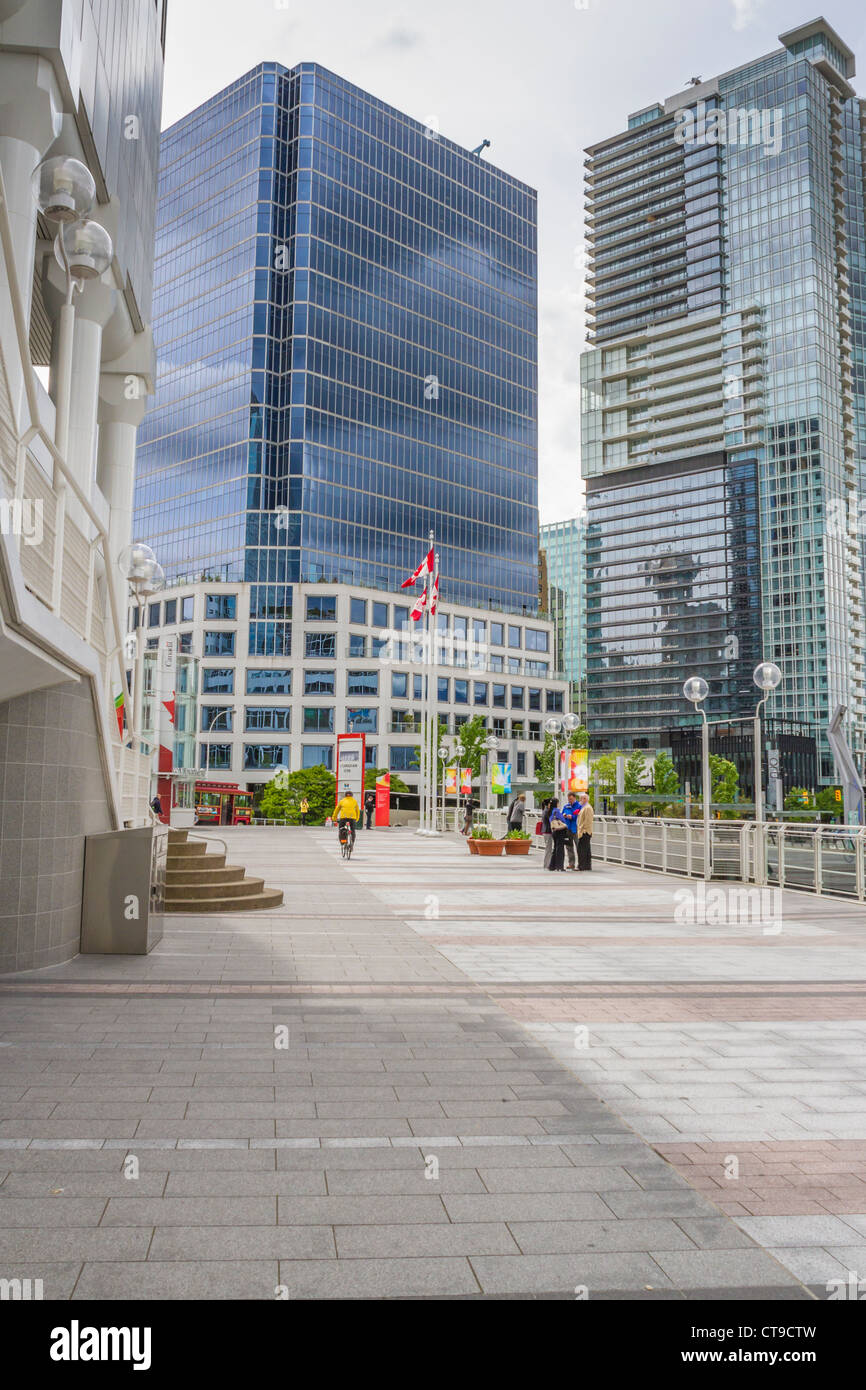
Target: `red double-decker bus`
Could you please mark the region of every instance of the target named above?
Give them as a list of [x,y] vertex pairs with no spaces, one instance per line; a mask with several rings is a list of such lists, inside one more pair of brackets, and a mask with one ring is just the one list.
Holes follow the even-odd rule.
[[195,783],[195,824],[200,825],[249,825],[252,817],[253,797],[251,793],[241,790],[237,784],[226,784],[209,781]]

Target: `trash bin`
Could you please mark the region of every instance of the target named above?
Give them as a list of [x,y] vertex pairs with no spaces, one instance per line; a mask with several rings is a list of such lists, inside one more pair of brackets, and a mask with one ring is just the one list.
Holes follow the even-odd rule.
[[150,826],[85,836],[84,885],[81,924],[80,950],[82,954],[148,954],[162,937],[168,828],[160,823]]

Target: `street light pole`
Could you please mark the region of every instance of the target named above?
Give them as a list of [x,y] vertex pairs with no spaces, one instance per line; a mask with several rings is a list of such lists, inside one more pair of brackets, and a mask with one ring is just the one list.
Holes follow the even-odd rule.
[[693,703],[702,720],[702,792],[704,839],[703,863],[705,880],[709,881],[712,873],[711,822],[711,786],[709,752],[709,727],[703,704],[709,692],[708,683],[701,677],[691,677],[684,682],[683,693],[686,699]]
[[756,706],[753,729],[754,790],[755,820],[756,825],[754,866],[756,882],[763,884],[765,877],[765,862],[763,832],[764,812],[762,762],[761,711],[767,700],[781,682],[782,674],[778,666],[771,662],[763,661],[757,666],[753,674],[754,683],[764,693]]

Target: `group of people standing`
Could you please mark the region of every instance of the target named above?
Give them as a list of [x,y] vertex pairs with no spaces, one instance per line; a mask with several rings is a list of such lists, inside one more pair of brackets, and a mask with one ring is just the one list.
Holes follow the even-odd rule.
[[587,871],[592,869],[591,847],[594,813],[587,794],[570,792],[561,807],[557,797],[543,803],[541,811],[541,825],[545,843],[544,868],[553,871],[564,871],[566,867],[565,860],[567,855],[569,870]]

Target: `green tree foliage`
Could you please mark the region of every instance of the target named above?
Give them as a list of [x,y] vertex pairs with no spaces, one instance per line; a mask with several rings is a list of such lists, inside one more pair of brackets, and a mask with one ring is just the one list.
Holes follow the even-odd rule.
[[556,752],[557,748],[582,749],[589,749],[589,737],[588,730],[582,725],[568,736],[567,744],[563,744],[561,737],[557,739],[548,732],[545,736],[544,747],[539,759],[537,781],[544,783],[555,783],[557,776],[557,763]]
[[[735,764],[719,755],[710,754],[710,775],[713,803],[733,803],[737,794],[739,775]],[[735,816],[735,812],[721,813],[730,817]]]
[[[646,794],[649,789],[646,783],[646,755],[641,749],[634,749],[629,755],[626,761],[625,767],[624,788],[626,793],[639,794]],[[646,809],[648,803],[632,802],[625,801],[625,815],[634,815]]]
[[807,789],[802,787],[791,787],[784,799],[784,809],[789,810],[807,810],[812,803],[812,799],[811,795]]
[[291,824],[300,824],[300,805],[305,796],[309,803],[308,824],[322,824],[327,817],[332,815],[335,805],[336,779],[323,765],[290,773],[280,772],[263,789],[259,806],[260,814],[267,819],[281,820]]
[[670,753],[663,749],[656,754],[653,771],[653,784],[654,790],[661,799],[678,796],[680,792],[680,781]]
[[[366,769],[364,783],[365,790],[375,790],[376,782],[378,778],[383,776],[388,772],[387,768],[371,769]],[[390,792],[395,793],[408,793],[410,789],[405,782],[398,774],[391,772],[390,777]]]
[[471,767],[473,776],[479,777],[481,768],[481,760],[485,752],[484,744],[487,734],[484,716],[476,715],[457,730],[456,736],[464,752],[459,760],[461,767]]
[[[842,821],[844,817],[844,798],[839,787],[827,787],[818,792],[815,801],[817,808],[822,814],[822,818]],[[841,793],[837,800],[837,792]]]

